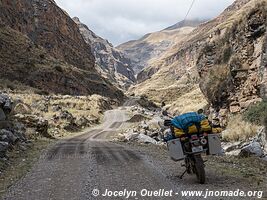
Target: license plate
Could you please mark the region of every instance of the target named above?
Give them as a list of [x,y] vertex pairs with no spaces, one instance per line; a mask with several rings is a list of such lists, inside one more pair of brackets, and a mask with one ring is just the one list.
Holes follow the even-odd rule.
[[201,146],[197,146],[199,147],[192,147],[192,152],[195,153],[202,152],[203,151],[203,147]]

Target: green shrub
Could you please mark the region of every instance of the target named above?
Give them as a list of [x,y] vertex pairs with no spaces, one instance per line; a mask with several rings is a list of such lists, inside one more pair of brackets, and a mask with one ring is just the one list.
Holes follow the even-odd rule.
[[244,118],[249,121],[255,124],[260,125],[267,125],[267,101],[262,101],[248,108],[248,109],[244,114]]

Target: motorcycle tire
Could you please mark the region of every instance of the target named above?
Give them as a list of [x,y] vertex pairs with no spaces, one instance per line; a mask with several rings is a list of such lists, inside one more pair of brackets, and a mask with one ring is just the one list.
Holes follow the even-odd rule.
[[201,154],[197,154],[199,155],[194,155],[195,161],[195,170],[198,181],[200,184],[204,184],[206,180],[205,171],[205,167],[204,162],[201,156]]
[[193,172],[191,165],[190,160],[189,158],[185,158],[185,162],[186,170],[187,174],[192,174]]

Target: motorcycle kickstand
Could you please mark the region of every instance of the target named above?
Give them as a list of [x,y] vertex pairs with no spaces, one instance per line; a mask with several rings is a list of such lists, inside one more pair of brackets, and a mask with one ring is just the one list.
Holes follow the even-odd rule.
[[187,168],[179,177],[181,180],[187,171]]

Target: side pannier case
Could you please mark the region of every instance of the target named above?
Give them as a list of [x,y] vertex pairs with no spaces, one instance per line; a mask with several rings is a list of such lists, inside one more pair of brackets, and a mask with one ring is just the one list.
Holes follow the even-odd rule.
[[177,139],[171,140],[167,142],[167,145],[170,157],[175,161],[183,160],[185,157],[182,146],[180,139],[179,138]]
[[222,149],[221,144],[220,138],[219,134],[209,134],[208,137],[208,142],[209,154],[212,155],[216,155],[221,154]]

